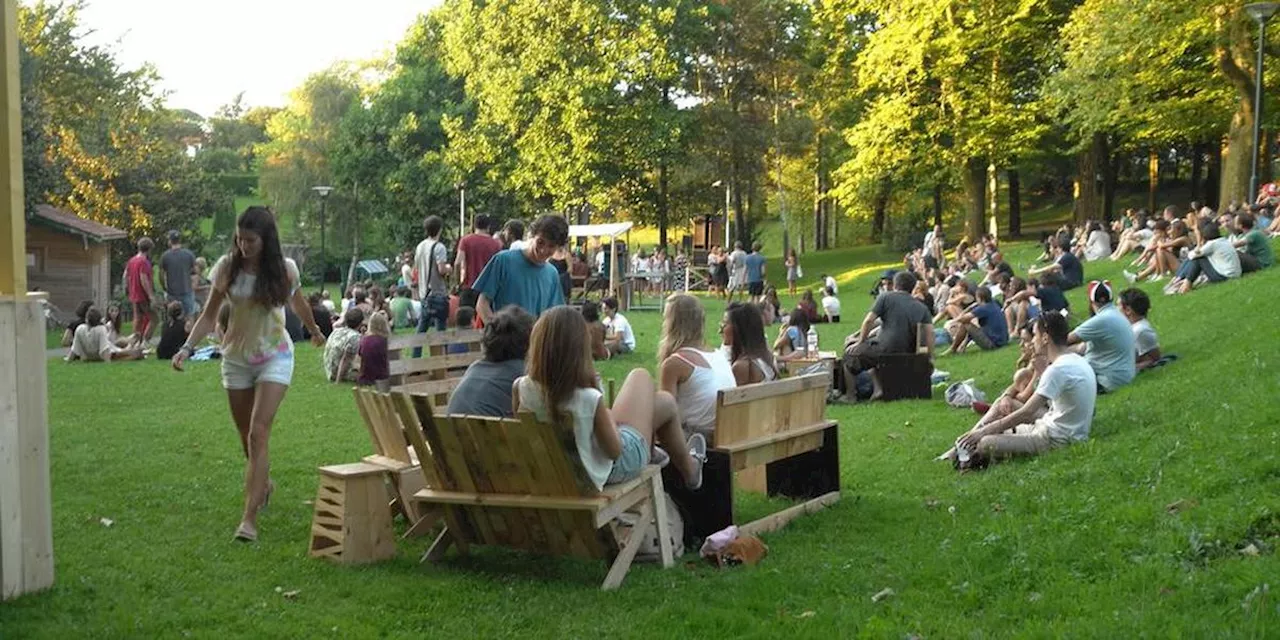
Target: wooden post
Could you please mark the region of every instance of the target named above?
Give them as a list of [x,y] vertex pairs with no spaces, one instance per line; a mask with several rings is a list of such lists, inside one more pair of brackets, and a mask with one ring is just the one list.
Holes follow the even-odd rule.
[[4,71],[0,108],[5,118],[0,123],[0,599],[7,599],[52,586],[54,576],[51,525],[47,413],[47,360],[45,350],[44,294],[27,294],[19,86],[19,68],[16,0],[4,0],[0,12],[0,31],[3,35]]

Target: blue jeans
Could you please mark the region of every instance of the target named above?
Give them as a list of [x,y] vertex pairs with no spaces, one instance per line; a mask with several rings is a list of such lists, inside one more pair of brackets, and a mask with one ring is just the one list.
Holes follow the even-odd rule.
[[[424,302],[422,312],[418,322],[417,333],[425,333],[433,324],[437,331],[446,331],[449,308],[449,299],[447,295],[441,294],[429,294]],[[421,347],[416,347],[414,351],[414,358],[421,357]]]
[[194,292],[189,291],[183,294],[175,295],[166,294],[166,300],[170,302],[177,301],[181,303],[183,311],[185,317],[192,317],[195,313],[197,309]]

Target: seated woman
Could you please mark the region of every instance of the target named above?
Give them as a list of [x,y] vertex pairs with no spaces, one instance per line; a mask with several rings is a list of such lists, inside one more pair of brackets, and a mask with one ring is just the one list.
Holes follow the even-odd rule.
[[802,307],[797,305],[782,328],[773,346],[774,351],[779,360],[787,361],[805,358],[807,354],[807,334],[811,327],[808,315]]
[[593,301],[587,300],[582,303],[581,311],[591,334],[590,344],[593,360],[608,360],[611,356],[611,352],[605,343],[606,329],[600,317],[599,304]]
[[717,398],[720,390],[736,387],[736,381],[729,362],[722,352],[707,349],[704,339],[705,315],[701,304],[696,297],[685,294],[677,294],[668,298],[664,311],[662,332],[658,351],[660,388],[675,397],[685,434],[701,433],[710,439],[715,427]]
[[1101,223],[1094,221],[1090,221],[1085,228],[1086,233],[1083,243],[1078,246],[1078,257],[1091,262],[1107,258],[1111,253],[1111,236],[1103,227]]
[[136,360],[144,357],[140,348],[122,349],[118,348],[110,341],[106,327],[102,324],[103,318],[102,312],[93,306],[86,311],[85,322],[76,327],[69,353],[65,359],[70,362],[75,360],[109,362],[115,360]]
[[1145,212],[1139,211],[1133,218],[1132,226],[1121,233],[1115,249],[1110,256],[1111,261],[1116,261],[1128,254],[1146,247],[1154,235],[1154,231],[1148,228],[1147,220]]
[[707,442],[700,433],[684,438],[676,400],[670,393],[657,389],[650,374],[642,368],[633,370],[620,388],[612,408],[607,407],[601,392],[594,386],[596,375],[590,356],[586,323],[579,311],[569,306],[559,306],[544,312],[534,326],[530,341],[527,375],[516,379],[512,389],[513,411],[531,411],[540,421],[571,425],[578,455],[587,474],[597,490],[637,478],[652,459],[655,440],[660,443],[691,491],[701,489]]
[[761,308],[766,326],[781,321],[781,305],[776,288],[770,286],[765,289],[765,298],[764,303]]
[[1029,320],[1033,320],[1039,313],[1039,306],[1033,306],[1031,301],[1032,295],[1028,290],[1028,283],[1020,277],[1012,277],[1006,287],[1004,294],[1004,309],[1007,327],[1023,327]]
[[450,397],[447,409],[448,414],[494,417],[513,417],[512,391],[515,380],[524,374],[525,364],[534,318],[520,307],[511,304],[493,315],[489,323],[485,325],[481,342],[484,358],[470,365]]
[[190,331],[190,321],[183,316],[183,308],[181,302],[173,301],[166,305],[165,325],[161,333],[160,341],[156,348],[156,358],[163,360],[171,360],[186,342]]
[[71,348],[77,328],[84,323],[88,312],[94,305],[93,300],[83,300],[77,307],[75,314],[75,318],[68,323],[64,332],[61,343],[63,347]]
[[937,314],[933,320],[935,324],[944,320],[953,320],[960,317],[975,301],[973,294],[973,286],[967,279],[957,279],[950,291],[950,296],[941,312]]
[[918,280],[912,292],[912,296],[923,303],[928,309],[930,313],[934,313],[936,304],[934,296],[928,280],[922,278]]
[[797,303],[797,309],[802,309],[807,322],[811,324],[818,322],[820,318],[819,310],[813,294],[812,290],[806,290],[802,295],[800,302]]
[[729,306],[720,325],[723,343],[729,348],[729,359],[733,376],[738,386],[776,380],[780,375],[774,355],[769,348],[765,334],[762,313],[753,305],[736,303]]
[[1148,279],[1153,282],[1160,280],[1164,274],[1172,274],[1180,267],[1179,250],[1186,244],[1185,240],[1180,241],[1173,237],[1170,223],[1162,219],[1155,222],[1152,239],[1137,262],[1146,266],[1135,274],[1127,270],[1122,271],[1126,280],[1132,283],[1139,279]]

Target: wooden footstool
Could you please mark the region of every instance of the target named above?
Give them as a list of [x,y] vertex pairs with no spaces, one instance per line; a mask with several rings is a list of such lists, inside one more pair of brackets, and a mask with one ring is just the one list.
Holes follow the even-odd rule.
[[309,556],[324,557],[339,563],[348,565],[370,563],[394,557],[396,551],[390,513],[387,507],[387,491],[385,485],[385,468],[364,462],[320,467],[320,484],[315,502]]

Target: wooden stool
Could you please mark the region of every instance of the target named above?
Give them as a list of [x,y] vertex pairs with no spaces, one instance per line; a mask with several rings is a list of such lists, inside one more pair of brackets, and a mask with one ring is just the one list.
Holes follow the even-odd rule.
[[394,557],[396,551],[390,513],[387,507],[387,492],[384,480],[385,468],[364,462],[320,467],[320,484],[315,502],[309,556],[314,557],[325,557],[341,564],[360,564],[374,562]]

